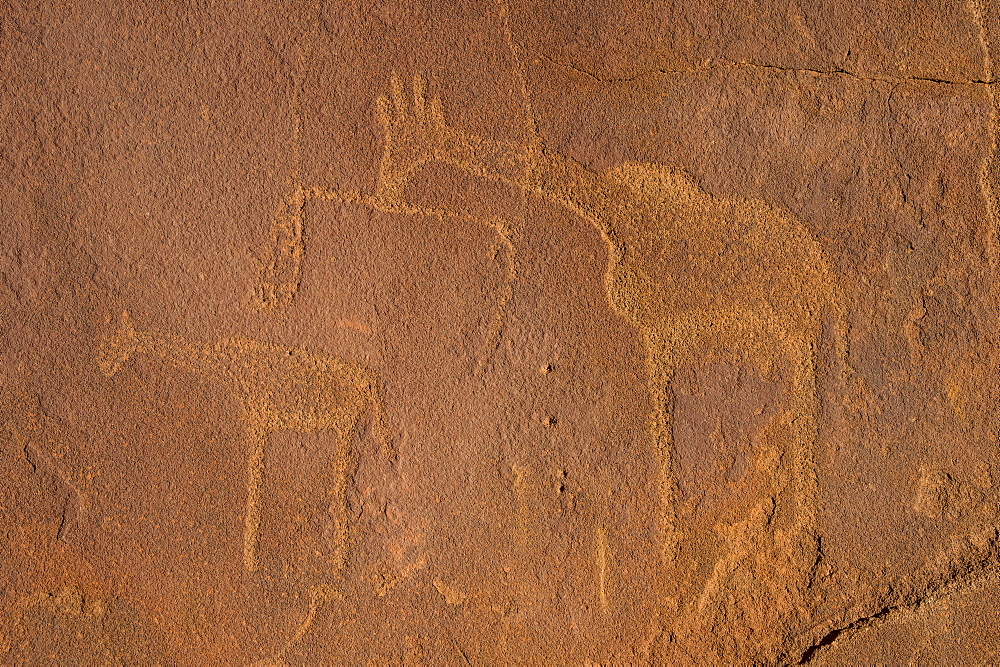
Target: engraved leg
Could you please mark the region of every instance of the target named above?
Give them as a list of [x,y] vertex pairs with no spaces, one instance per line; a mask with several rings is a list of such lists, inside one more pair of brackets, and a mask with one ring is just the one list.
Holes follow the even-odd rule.
[[264,451],[269,431],[259,427],[251,427],[248,434],[250,443],[250,451],[248,461],[248,471],[247,496],[245,516],[244,543],[244,562],[245,570],[250,573],[256,572],[259,568],[259,537],[261,518],[260,500],[263,480],[264,460]]
[[787,351],[792,366],[791,395],[789,402],[790,424],[793,440],[792,467],[789,471],[794,491],[796,506],[795,532],[810,531],[815,528],[817,493],[817,477],[815,467],[815,451],[817,436],[818,401],[816,382],[816,340],[807,336],[798,345]]
[[325,537],[333,543],[333,555],[332,562],[334,571],[339,573],[346,563],[349,531],[347,490],[350,462],[350,446],[351,430],[345,426],[334,431],[337,440],[333,463],[334,477],[334,487],[331,493],[330,504],[328,510],[332,525],[325,533]]
[[651,418],[651,430],[659,464],[659,482],[661,498],[662,557],[665,565],[669,566],[676,561],[681,536],[677,521],[677,510],[676,505],[678,498],[676,471],[674,469],[673,417],[674,401],[673,393],[670,387],[674,371],[673,365],[665,360],[661,355],[655,355],[661,358],[650,359],[650,389],[653,406]]
[[289,306],[297,294],[300,284],[304,252],[303,219],[306,192],[300,185],[296,185],[293,192],[284,203],[273,224],[273,245],[271,261],[266,270],[261,289],[261,295],[264,307],[275,308],[283,308]]

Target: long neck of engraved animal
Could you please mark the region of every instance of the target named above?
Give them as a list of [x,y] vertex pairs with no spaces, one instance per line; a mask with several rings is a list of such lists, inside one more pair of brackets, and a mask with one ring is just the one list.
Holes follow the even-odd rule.
[[434,157],[443,161],[454,165],[472,174],[521,188],[526,187],[527,175],[531,169],[534,154],[530,146],[512,142],[487,140],[471,134],[453,131]]
[[215,346],[191,341],[179,337],[138,331],[136,335],[136,353],[161,362],[169,366],[203,376],[232,378],[234,360]]
[[538,154],[530,176],[529,188],[536,194],[569,210],[595,225],[600,224],[606,216],[609,204],[614,199],[609,197],[608,189],[601,176],[587,169],[573,160],[544,149]]

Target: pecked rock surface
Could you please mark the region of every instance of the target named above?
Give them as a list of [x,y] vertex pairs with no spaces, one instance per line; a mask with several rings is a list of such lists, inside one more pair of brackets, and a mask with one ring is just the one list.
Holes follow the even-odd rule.
[[1000,8],[988,1],[884,2],[569,1],[337,2],[2,4],[0,18],[0,652],[8,664],[968,664],[995,661],[1000,469],[998,465],[1000,218],[997,178]]

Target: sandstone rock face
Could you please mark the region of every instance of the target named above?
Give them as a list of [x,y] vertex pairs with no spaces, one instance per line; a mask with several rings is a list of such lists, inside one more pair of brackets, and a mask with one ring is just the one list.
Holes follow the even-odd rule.
[[966,664],[995,662],[1000,528],[1000,299],[998,148],[1000,5],[983,0],[895,3],[566,0],[334,2],[5,3],[0,11],[0,156],[0,652],[9,664]]

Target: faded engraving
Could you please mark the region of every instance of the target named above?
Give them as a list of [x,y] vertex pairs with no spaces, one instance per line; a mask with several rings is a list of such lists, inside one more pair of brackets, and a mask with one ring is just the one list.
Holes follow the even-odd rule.
[[9,421],[1,427],[23,453],[25,460],[42,486],[46,490],[51,509],[59,520],[55,535],[57,540],[68,541],[83,519],[86,508],[85,499],[78,483],[66,469],[62,461],[68,441],[63,430],[46,417],[35,414],[24,414],[21,419]]
[[31,441],[26,441],[24,445],[25,457],[35,472],[43,477],[50,486],[54,487],[59,508],[60,520],[56,535],[57,539],[66,540],[68,535],[80,519],[83,511],[83,500],[80,492],[58,468],[54,461],[48,456],[43,453]]
[[253,662],[254,667],[282,667],[287,665],[284,658],[304,637],[311,630],[320,607],[327,602],[343,599],[343,595],[333,587],[328,585],[310,586],[309,593],[309,603],[306,616],[286,645],[274,654],[266,658]]
[[595,553],[598,599],[603,610],[606,611],[609,609],[608,586],[609,564],[609,553],[607,541],[607,530],[603,527],[598,527],[595,531],[595,540],[596,544]]
[[301,5],[309,12],[308,27],[303,44],[299,46],[295,63],[291,68],[292,87],[291,96],[292,132],[292,171],[289,181],[289,193],[282,202],[272,224],[272,246],[262,280],[259,294],[263,308],[279,310],[290,306],[299,290],[305,253],[304,222],[306,196],[301,182],[302,160],[302,102],[307,74],[309,70],[312,44],[319,32],[321,2],[311,1]]

